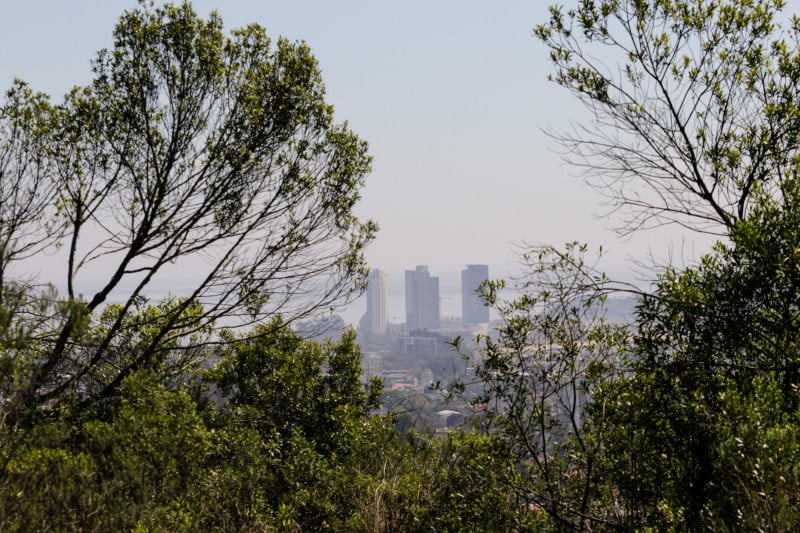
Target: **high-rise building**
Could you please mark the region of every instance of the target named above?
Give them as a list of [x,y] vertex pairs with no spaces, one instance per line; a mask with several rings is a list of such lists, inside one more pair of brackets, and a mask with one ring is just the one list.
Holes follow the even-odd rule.
[[367,303],[367,310],[362,322],[362,327],[372,335],[385,335],[388,320],[387,313],[387,274],[379,269],[373,269],[368,276],[368,284],[366,293]]
[[467,265],[466,269],[462,271],[461,275],[462,305],[462,323],[466,325],[469,324],[489,323],[489,308],[484,303],[477,293],[480,284],[489,277],[488,270],[488,265]]
[[440,328],[439,303],[439,278],[430,276],[426,265],[418,265],[415,270],[405,270],[405,296],[406,318],[406,330],[411,331],[415,330],[436,329]]

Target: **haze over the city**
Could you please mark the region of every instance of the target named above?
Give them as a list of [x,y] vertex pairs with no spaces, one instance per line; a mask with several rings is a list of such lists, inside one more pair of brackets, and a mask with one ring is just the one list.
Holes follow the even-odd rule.
[[[547,18],[546,3],[516,0],[503,2],[458,1],[387,3],[360,1],[255,2],[235,0],[222,3],[205,0],[192,2],[201,17],[216,7],[229,30],[252,22],[264,25],[272,36],[307,41],[321,66],[330,102],[339,121],[348,121],[352,129],[370,143],[374,170],[368,178],[357,214],[378,222],[381,231],[366,253],[368,263],[389,273],[391,290],[402,290],[403,271],[425,263],[447,286],[457,287],[459,271],[469,263],[488,263],[492,276],[504,276],[516,270],[516,245],[580,240],[609,250],[603,267],[616,276],[631,277],[628,257],[657,256],[694,257],[708,245],[674,228],[643,233],[626,240],[615,236],[604,213],[601,195],[585,185],[575,171],[562,162],[556,144],[541,131],[545,128],[566,129],[571,120],[586,121],[588,116],[566,91],[545,80],[550,68],[545,50],[532,35],[533,26]],[[16,76],[57,99],[74,85],[87,83],[96,51],[112,44],[111,29],[123,8],[133,8],[137,2],[82,1],[78,4],[54,1],[9,3],[0,22],[0,60],[6,88]],[[36,265],[45,280],[61,270],[42,263]]]

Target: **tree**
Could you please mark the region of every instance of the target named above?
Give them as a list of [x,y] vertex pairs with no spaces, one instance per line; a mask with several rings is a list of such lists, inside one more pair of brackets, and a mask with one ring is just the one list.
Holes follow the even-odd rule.
[[660,272],[652,293],[640,298],[631,345],[622,347],[628,372],[620,379],[595,388],[587,410],[590,429],[602,427],[605,443],[595,465],[599,491],[611,496],[616,527],[627,529],[793,530],[797,528],[796,473],[785,465],[797,463],[798,354],[798,180],[798,39],[800,23],[796,17],[785,31],[781,23],[783,0],[714,0],[707,2],[647,0],[585,1],[573,9],[551,8],[551,19],[535,30],[551,52],[556,71],[552,79],[572,91],[593,115],[593,124],[558,136],[572,161],[586,168],[590,181],[608,195],[612,206],[625,214],[620,228],[624,233],[672,222],[725,237],[695,265],[684,269],[667,268]]
[[487,340],[475,373],[484,381],[493,424],[517,455],[518,493],[543,510],[555,529],[796,529],[797,508],[790,493],[796,476],[782,465],[795,461],[798,398],[796,245],[799,119],[797,97],[800,56],[797,51],[798,19],[785,34],[780,23],[782,0],[714,0],[706,2],[655,0],[580,0],[573,8],[551,7],[549,21],[534,30],[550,51],[555,72],[551,79],[570,90],[588,108],[593,122],[553,136],[564,146],[567,160],[586,170],[589,182],[604,193],[621,216],[621,233],[672,223],[727,237],[694,268],[664,270],[650,295],[640,292],[635,322],[628,331],[602,320],[602,296],[620,289],[587,265],[574,244],[566,253],[547,248],[532,248],[524,259],[525,277],[516,298],[504,302],[496,296],[501,285],[487,284],[486,296],[504,318],[496,340]]
[[593,397],[622,377],[630,334],[626,326],[609,322],[604,317],[604,303],[607,292],[625,289],[622,285],[611,283],[586,258],[587,246],[571,242],[563,252],[547,246],[530,250],[523,256],[525,274],[516,281],[514,290],[519,296],[507,301],[499,296],[506,283],[490,282],[483,285],[482,294],[487,303],[494,307],[501,320],[496,336],[482,338],[480,354],[475,364],[475,374],[484,387],[477,403],[484,406],[488,430],[502,441],[516,467],[505,482],[513,489],[526,508],[542,513],[546,518],[538,526],[562,530],[592,530],[615,524],[597,467],[606,446],[604,415],[590,416]]
[[185,388],[167,388],[156,371],[144,370],[126,378],[117,396],[106,411],[104,420],[95,416],[68,420],[62,418],[43,421],[27,432],[25,441],[4,470],[0,482],[0,525],[13,530],[33,527],[44,530],[133,530],[138,523],[155,529],[186,530],[198,528],[191,523],[206,510],[199,501],[189,509],[184,500],[205,478],[216,435],[205,426],[195,404]]
[[346,447],[347,428],[358,420],[365,419],[376,404],[382,388],[378,382],[371,382],[366,388],[361,381],[360,349],[355,343],[355,332],[348,329],[336,344],[329,340],[321,345],[316,342],[303,340],[300,336],[276,323],[260,325],[254,338],[233,339],[228,349],[223,352],[223,359],[211,374],[211,380],[219,386],[222,394],[228,398],[227,406],[236,410],[243,410],[251,423],[267,436],[275,434],[287,438],[295,431],[323,451],[334,452]]
[[679,271],[671,270],[662,273],[655,296],[639,303],[637,336],[632,355],[631,378],[608,390],[606,414],[613,420],[608,477],[619,489],[632,520],[641,525],[707,524],[711,529],[793,529],[800,514],[794,493],[798,475],[785,465],[795,464],[797,451],[800,353],[798,322],[800,318],[800,261],[797,251],[800,204],[797,170],[783,181],[780,199],[760,198],[748,217],[733,227],[730,244],[720,244],[696,266]]
[[[216,326],[239,327],[282,313],[286,322],[337,306],[365,285],[362,249],[375,233],[375,223],[359,221],[352,213],[370,163],[366,144],[333,118],[333,109],[326,103],[319,69],[306,44],[279,39],[273,43],[262,27],[252,25],[224,34],[221,18],[213,12],[206,21],[198,17],[188,3],[151,7],[145,4],[122,15],[114,31],[114,48],[99,52],[93,64],[94,80],[88,87],[75,87],[58,106],[18,81],[8,93],[0,113],[0,196],[0,295],[19,293],[22,280],[8,277],[18,260],[63,246],[65,295],[60,314],[51,313],[39,324],[42,299],[33,290],[15,306],[8,305],[9,296],[0,298],[2,337],[21,329],[29,329],[29,340],[13,361],[20,373],[12,385],[3,380],[4,414],[12,424],[24,419],[32,408],[51,406],[70,393],[83,397],[84,404],[113,394],[127,375],[139,368],[167,359],[167,354],[214,340],[209,334]],[[168,270],[196,272],[190,291],[150,322],[147,340],[125,359],[106,364],[125,334],[130,314],[146,307],[148,288]],[[96,328],[96,315],[107,303],[112,291],[124,291],[122,304],[105,309],[102,327]],[[82,278],[100,287],[84,298],[80,293]]]
[[94,409],[61,413],[19,431],[25,434],[0,474],[0,526],[14,528],[33,525],[41,529],[74,530],[130,530],[140,528],[173,531],[265,529],[289,524],[304,529],[363,529],[344,525],[370,509],[352,498],[360,492],[352,484],[354,475],[365,473],[365,482],[381,475],[381,469],[367,470],[376,452],[395,438],[388,419],[368,416],[380,390],[379,383],[361,384],[360,353],[350,330],[340,342],[321,345],[303,339],[282,324],[258,325],[259,331],[234,336],[219,362],[210,369],[189,368],[172,380],[165,361],[160,367],[139,369],[125,378],[117,394]]
[[[374,453],[370,448],[373,436],[383,432],[384,421],[380,417],[371,422],[368,418],[376,404],[381,388],[379,382],[361,383],[360,349],[355,343],[355,332],[348,329],[337,343],[327,339],[324,344],[306,340],[279,323],[259,325],[255,335],[245,333],[232,341],[222,354],[223,358],[206,376],[225,400],[216,404],[215,425],[228,436],[225,444],[233,453],[222,452],[218,459],[223,467],[235,466],[228,480],[232,494],[241,495],[244,502],[261,502],[261,506],[274,511],[280,509],[287,519],[304,529],[342,528],[355,512],[355,503],[347,500],[349,473],[360,460],[356,453],[362,452],[366,441],[367,455]],[[257,481],[248,475],[249,465],[228,459],[232,455],[253,453],[239,447],[250,432],[255,437],[265,458],[258,460]],[[239,504],[234,499],[224,496],[231,510]],[[243,443],[252,447],[252,436]]]
[[52,222],[57,194],[57,183],[52,178],[52,160],[46,156],[46,150],[52,142],[53,112],[46,95],[34,92],[25,84],[17,79],[6,93],[4,101],[0,105],[0,203],[3,207],[0,211],[0,290],[0,308],[9,298],[8,275],[13,262],[27,258],[53,245],[53,237],[57,235],[58,225]]
[[671,223],[722,235],[747,216],[760,192],[779,197],[781,184],[792,170],[800,133],[798,31],[800,27],[796,18],[785,34],[780,21],[784,0],[714,0],[706,2],[659,0],[580,0],[575,8],[550,7],[550,21],[537,27],[535,33],[549,49],[555,72],[550,78],[571,91],[592,115],[592,124],[576,126],[571,133],[553,133],[566,150],[566,159],[584,169],[590,183],[608,198],[610,207],[621,214],[620,232],[629,233],[639,229]]

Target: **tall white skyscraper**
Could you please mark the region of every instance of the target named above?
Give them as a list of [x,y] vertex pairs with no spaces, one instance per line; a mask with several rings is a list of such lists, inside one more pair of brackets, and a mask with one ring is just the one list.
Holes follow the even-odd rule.
[[439,287],[439,278],[430,276],[426,265],[418,265],[415,270],[405,270],[405,297],[406,319],[406,331],[412,331],[418,329],[436,329],[440,328]]
[[373,269],[368,276],[368,284],[366,293],[367,301],[367,310],[362,324],[370,334],[377,335],[385,335],[388,320],[387,313],[387,274],[379,269]]
[[488,279],[488,265],[467,265],[466,269],[462,271],[461,275],[462,303],[462,323],[465,325],[470,324],[489,323],[489,309],[484,304],[482,300],[476,292],[482,282]]

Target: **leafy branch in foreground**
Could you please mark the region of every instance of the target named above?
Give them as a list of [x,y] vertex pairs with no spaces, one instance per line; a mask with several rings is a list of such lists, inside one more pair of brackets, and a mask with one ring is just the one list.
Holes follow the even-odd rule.
[[800,140],[800,117],[797,19],[785,32],[780,23],[783,0],[715,0],[707,2],[660,0],[577,1],[575,8],[550,7],[550,20],[536,27],[535,33],[549,50],[555,70],[550,79],[571,91],[592,115],[591,124],[576,125],[571,132],[552,132],[565,149],[565,159],[585,170],[589,183],[608,199],[610,207],[621,215],[619,230],[627,234],[642,228],[675,223],[700,231],[723,234],[748,215],[759,193],[779,196],[781,184],[791,170]]
[[631,335],[627,325],[612,323],[604,318],[604,301],[615,289],[635,291],[634,287],[612,283],[586,260],[587,246],[570,242],[564,251],[545,246],[529,249],[523,256],[524,274],[513,287],[514,298],[500,298],[505,282],[486,282],[482,289],[484,299],[493,306],[501,321],[496,334],[481,338],[481,348],[475,362],[475,375],[483,392],[475,402],[484,414],[484,426],[505,441],[517,467],[507,481],[530,509],[541,509],[556,527],[583,530],[611,524],[613,515],[603,503],[604,497],[596,467],[606,447],[603,416],[588,416],[593,398],[622,377],[626,367]]
[[[8,93],[0,111],[0,277],[0,309],[23,280],[10,275],[23,266],[19,260],[50,254],[63,243],[64,252],[48,260],[62,264],[66,310],[31,333],[38,340],[26,349],[24,370],[11,389],[2,389],[4,416],[13,423],[69,394],[79,392],[97,399],[112,394],[129,373],[175,350],[211,341],[212,328],[244,326],[280,314],[288,321],[342,304],[364,287],[366,273],[361,253],[376,231],[375,223],[359,221],[352,212],[370,165],[366,143],[333,119],[316,62],[305,44],[270,39],[263,28],[253,24],[224,35],[222,21],[215,12],[203,21],[187,3],[154,7],[145,4],[122,15],[115,29],[113,49],[101,51],[93,63],[94,79],[90,86],[74,88],[58,106],[18,81]],[[147,326],[148,334],[123,361],[114,354],[154,283],[184,271],[188,289]],[[35,320],[39,302],[14,307],[12,330]],[[106,307],[112,294],[123,294],[120,304]],[[95,327],[96,313],[103,310],[102,327]],[[81,297],[81,287],[92,291]]]

